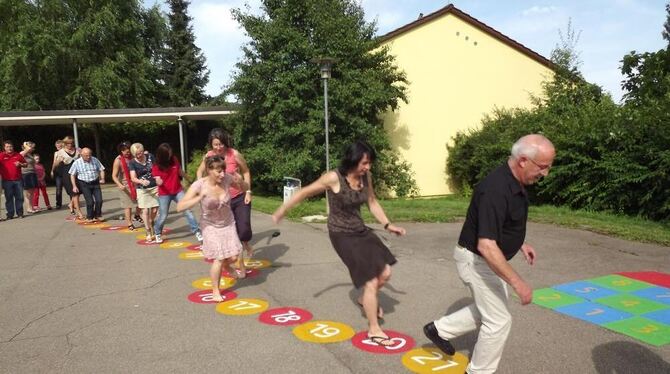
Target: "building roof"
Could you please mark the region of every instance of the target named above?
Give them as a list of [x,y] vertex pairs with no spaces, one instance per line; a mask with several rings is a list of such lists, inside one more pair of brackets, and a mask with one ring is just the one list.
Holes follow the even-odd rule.
[[555,64],[550,60],[537,53],[480,21],[457,8],[452,3],[445,7],[433,12],[399,28],[379,37],[379,42],[384,43],[416,28],[431,21],[450,14],[455,16],[505,44],[527,56],[550,69],[555,70]]
[[174,108],[151,108],[117,109],[79,110],[28,111],[16,112],[0,112],[0,126],[60,125],[71,124],[76,120],[77,124],[92,123],[112,123],[135,122],[166,121],[176,121],[180,118],[184,120],[199,120],[217,118],[233,113],[229,108],[221,107],[178,107]]

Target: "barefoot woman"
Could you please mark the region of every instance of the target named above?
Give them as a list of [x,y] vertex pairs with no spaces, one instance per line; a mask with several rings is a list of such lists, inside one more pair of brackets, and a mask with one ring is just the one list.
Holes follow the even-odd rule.
[[237,273],[229,266],[237,261],[242,249],[242,245],[237,234],[234,217],[231,208],[231,199],[230,188],[247,189],[248,185],[239,174],[230,175],[225,173],[225,160],[221,157],[217,155],[211,157],[207,157],[205,161],[207,176],[199,179],[191,185],[186,194],[177,204],[177,210],[181,212],[201,202],[201,211],[200,228],[203,236],[202,251],[206,259],[213,259],[210,274],[212,285],[212,293],[214,300],[219,302],[223,300],[219,288],[222,267],[226,269],[232,277],[238,278]]
[[360,214],[360,206],[365,202],[376,219],[383,224],[386,230],[397,235],[405,235],[405,230],[390,223],[375,196],[369,171],[375,156],[375,150],[365,142],[360,141],[348,146],[337,170],[327,172],[316,181],[296,193],[293,198],[279,208],[273,215],[273,221],[277,224],[290,209],[306,198],[327,191],[330,213],[328,219],[328,229],[331,242],[337,253],[347,267],[355,288],[364,288],[358,302],[362,305],[369,324],[368,338],[379,345],[388,346],[393,344],[380,327],[378,320],[382,315],[377,296],[378,291],[391,276],[391,266],[396,262],[395,258],[377,236],[364,223]]

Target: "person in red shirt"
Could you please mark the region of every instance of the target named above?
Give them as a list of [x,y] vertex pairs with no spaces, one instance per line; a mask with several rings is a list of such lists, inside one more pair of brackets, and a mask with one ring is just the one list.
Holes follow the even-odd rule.
[[42,195],[48,210],[52,210],[49,199],[46,189],[46,183],[45,179],[46,173],[44,166],[40,162],[40,158],[39,154],[35,153],[34,158],[35,162],[34,167],[37,178],[37,186],[34,190],[32,198],[32,207],[34,211],[39,211],[39,199],[40,191]]
[[2,186],[4,190],[6,200],[5,205],[7,213],[7,219],[13,219],[15,214],[20,218],[24,217],[23,203],[24,199],[23,194],[21,167],[28,166],[25,158],[20,154],[14,151],[14,147],[12,141],[6,140],[3,144],[4,152],[0,152],[0,174],[2,178]]
[[[155,178],[158,186],[159,204],[159,215],[154,225],[155,239],[156,243],[162,243],[162,230],[169,211],[171,201],[180,202],[185,195],[181,182],[184,176],[180,164],[174,155],[172,149],[168,143],[163,143],[158,146],[155,153],[156,161],[152,167],[152,174]],[[191,231],[196,237],[199,242],[203,240],[201,232],[192,212],[189,208],[183,212],[189,224]]]

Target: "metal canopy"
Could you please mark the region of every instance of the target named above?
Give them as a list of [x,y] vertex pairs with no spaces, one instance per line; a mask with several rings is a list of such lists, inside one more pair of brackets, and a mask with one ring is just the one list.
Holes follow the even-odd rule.
[[75,147],[79,147],[79,143],[77,127],[80,124],[98,124],[157,121],[177,121],[179,128],[181,159],[182,167],[185,171],[185,153],[183,136],[184,132],[183,126],[185,120],[201,120],[219,118],[235,112],[222,107],[178,107],[174,108],[145,108],[123,109],[75,110],[37,111],[15,112],[0,112],[0,126],[32,126],[55,125],[67,125],[72,124],[75,143]]
[[113,123],[159,121],[177,121],[180,117],[184,120],[198,120],[219,118],[234,112],[222,107],[179,107],[177,108],[148,108],[124,109],[78,110],[38,111],[14,112],[0,112],[0,126],[58,125],[71,124],[76,120],[77,124],[96,123]]

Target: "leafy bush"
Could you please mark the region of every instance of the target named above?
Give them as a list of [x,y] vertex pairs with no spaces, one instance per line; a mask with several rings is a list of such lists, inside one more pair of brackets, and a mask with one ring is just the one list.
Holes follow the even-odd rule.
[[546,99],[536,99],[537,106],[530,110],[499,110],[483,120],[481,129],[458,134],[454,139],[454,145],[448,148],[447,172],[461,189],[471,188],[487,173],[505,160],[514,141],[527,133],[542,133],[555,143],[557,154],[551,173],[533,189],[532,200],[536,202],[633,215],[639,215],[658,220],[667,220],[670,213],[670,126],[670,98],[653,100],[653,106],[638,102],[618,106],[595,85],[560,75],[545,86]]

